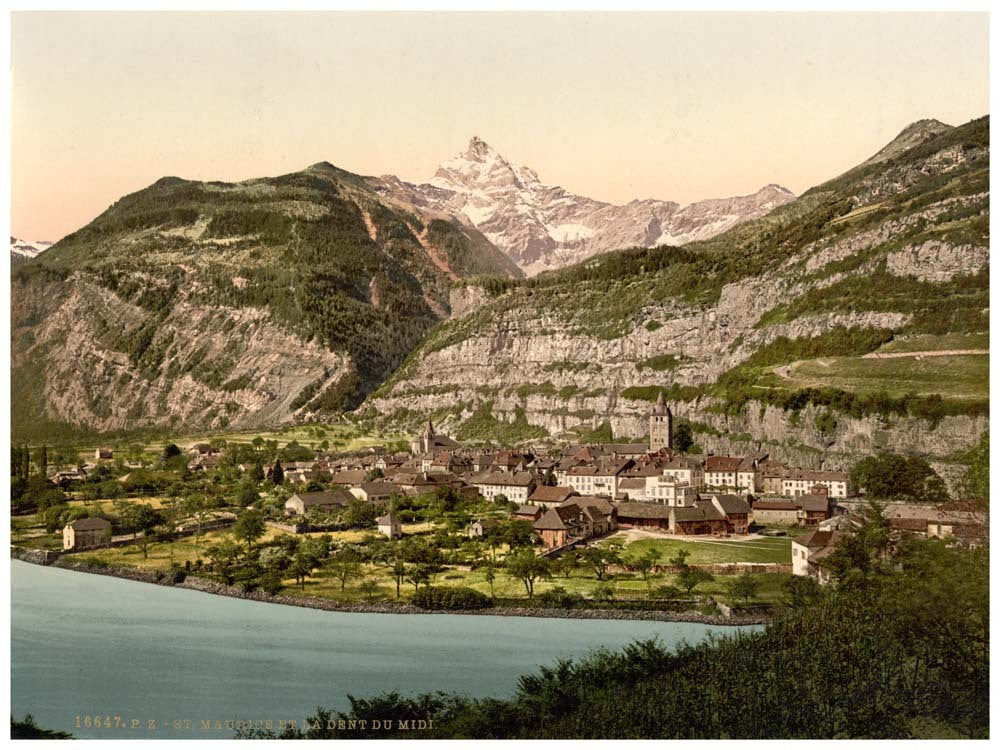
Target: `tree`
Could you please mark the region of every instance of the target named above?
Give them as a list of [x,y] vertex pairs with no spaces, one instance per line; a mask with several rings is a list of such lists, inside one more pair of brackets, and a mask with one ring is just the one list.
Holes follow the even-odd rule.
[[759,581],[752,575],[748,572],[745,572],[729,582],[729,591],[732,596],[737,597],[742,597],[748,606],[750,599],[755,597],[759,588]]
[[644,582],[649,583],[649,574],[659,560],[659,554],[655,549],[651,548],[640,555],[628,561],[628,565],[640,573]]
[[871,499],[864,513],[865,524],[856,533],[845,536],[840,540],[832,553],[820,563],[827,568],[842,586],[863,584],[866,578],[888,572],[889,567],[888,563],[891,552],[890,524],[884,514],[882,506]]
[[542,481],[543,486],[557,486],[557,480],[553,471],[551,467],[547,468]]
[[276,459],[273,466],[271,480],[275,486],[283,484],[284,476],[284,471],[281,465],[280,459]]
[[854,465],[850,473],[851,483],[871,498],[881,500],[895,500],[934,503],[946,502],[949,498],[944,482],[924,458],[916,456],[907,457],[892,453],[881,453],[875,456],[869,456]]
[[701,584],[714,580],[714,576],[701,569],[686,567],[677,575],[678,584],[685,590],[686,594],[690,596],[694,588]]
[[242,481],[237,486],[234,501],[240,507],[245,508],[257,502],[260,498],[256,485],[251,481]]
[[239,548],[233,541],[226,539],[219,543],[208,547],[206,554],[211,562],[213,570],[222,576],[227,585],[232,584],[233,580],[233,568],[240,552]]
[[253,482],[258,485],[264,480],[265,476],[261,460],[258,456],[254,462],[250,472],[250,477]]
[[393,566],[393,574],[396,584],[396,598],[400,598],[400,588],[403,581],[406,580],[408,574],[408,570],[405,562],[401,559],[396,559]]
[[417,564],[407,568],[407,576],[406,580],[414,585],[416,592],[421,584],[429,585],[430,579],[430,574],[425,564]]
[[234,528],[234,533],[236,537],[247,542],[247,555],[251,551],[253,542],[262,537],[266,530],[264,518],[260,512],[249,510],[244,510],[237,518]]
[[495,532],[497,537],[512,548],[531,545],[534,539],[534,531],[533,524],[529,521],[518,519],[506,519],[500,525]]
[[367,601],[372,601],[372,600],[379,589],[378,583],[373,579],[365,579],[359,584],[359,589],[366,597]]
[[342,591],[346,589],[347,582],[352,579],[360,577],[362,573],[361,557],[357,550],[352,547],[346,547],[332,557],[328,565],[332,577],[340,581]]
[[679,598],[682,592],[678,587],[671,585],[662,585],[656,588],[656,592],[662,599],[671,600],[675,600]]
[[163,463],[167,463],[172,458],[181,455],[181,450],[175,443],[169,443],[164,446],[161,456]]
[[37,462],[39,469],[39,475],[43,478],[47,478],[47,448],[43,443],[38,452]]
[[686,559],[690,556],[690,552],[685,548],[680,548],[675,555],[667,561],[673,566],[683,569],[687,567]]
[[209,503],[205,495],[199,493],[190,495],[182,501],[181,507],[183,512],[195,518],[197,522],[197,538],[200,539],[204,522],[211,516]]
[[142,551],[144,559],[148,557],[149,545],[155,541],[153,530],[164,522],[163,514],[148,504],[126,503],[122,509],[121,519],[123,527],[132,533],[135,540]]
[[287,570],[295,577],[304,592],[306,588],[306,578],[312,575],[313,570],[319,562],[316,558],[315,553],[306,545],[300,544],[292,556],[292,561]]
[[796,575],[785,580],[781,586],[785,594],[784,601],[785,605],[791,609],[801,609],[810,606],[818,600],[822,594],[822,589],[819,583],[813,577]]
[[607,583],[596,586],[591,595],[592,598],[598,601],[611,601],[614,596],[614,590],[613,586]]
[[622,565],[622,559],[617,550],[611,547],[593,546],[585,549],[581,555],[582,562],[593,570],[598,580],[603,581],[608,572],[609,568],[613,565]]
[[965,499],[988,500],[989,496],[989,432],[984,432],[977,446],[970,452],[968,468],[960,484],[960,489]]
[[549,560],[543,557],[536,556],[530,549],[521,548],[506,558],[505,565],[508,572],[512,577],[520,579],[524,584],[529,598],[533,598],[533,591],[535,582],[540,579],[551,579],[551,565]]
[[691,426],[689,421],[679,419],[674,423],[672,437],[673,448],[682,453],[688,452],[694,443]]
[[489,563],[486,567],[484,578],[490,589],[490,597],[492,601],[495,597],[494,592],[494,585],[496,577],[496,572],[493,564]]

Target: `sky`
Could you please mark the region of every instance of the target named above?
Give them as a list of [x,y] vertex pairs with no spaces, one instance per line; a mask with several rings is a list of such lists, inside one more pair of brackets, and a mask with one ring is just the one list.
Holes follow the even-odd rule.
[[358,174],[393,174],[410,181],[427,181],[441,162],[463,151],[472,135],[480,136],[510,161],[534,168],[543,182],[615,204],[648,197],[686,202],[754,192],[767,183],[779,183],[798,194],[868,158],[915,119],[934,118],[955,126],[988,113],[988,16],[984,13],[943,14],[443,13],[16,13],[11,18],[11,232],[22,239],[54,241],[86,224],[119,198],[165,176],[230,181],[288,173],[325,160]]

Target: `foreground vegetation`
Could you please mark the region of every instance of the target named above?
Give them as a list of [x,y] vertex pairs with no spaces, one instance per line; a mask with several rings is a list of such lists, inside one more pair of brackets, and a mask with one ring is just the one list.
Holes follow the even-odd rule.
[[[989,730],[988,551],[949,548],[939,540],[908,541],[889,551],[884,519],[834,554],[831,566],[839,585],[821,592],[802,578],[803,588],[788,600],[788,615],[762,632],[742,633],[670,650],[653,641],[632,644],[619,653],[601,650],[579,661],[563,661],[522,677],[516,694],[510,699],[475,699],[435,692],[409,698],[392,692],[366,698],[350,696],[351,709],[340,713],[318,708],[305,729],[288,729],[282,737],[327,738],[387,737],[434,738],[986,738]],[[389,716],[399,720],[432,720],[431,729],[371,731],[372,720]],[[336,728],[340,719],[359,722],[350,731]]]

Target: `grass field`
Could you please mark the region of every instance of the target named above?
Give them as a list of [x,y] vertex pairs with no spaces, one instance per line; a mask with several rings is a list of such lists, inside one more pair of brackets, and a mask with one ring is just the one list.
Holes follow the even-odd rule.
[[876,350],[880,353],[899,353],[903,352],[989,349],[989,333],[958,333],[939,335],[922,335],[901,339],[894,339]]
[[[790,539],[764,539],[739,542],[682,541],[667,539],[642,539],[626,545],[626,557],[639,554],[650,548],[658,550],[664,563],[682,547],[692,552],[687,562],[694,564],[738,562],[790,563]],[[207,563],[207,548],[232,536],[231,531],[213,530],[196,537],[185,537],[169,543],[153,543],[145,558],[137,545],[74,554],[71,558],[95,563],[167,572],[174,566],[201,559]],[[622,572],[605,582],[598,581],[593,571],[580,565],[567,577],[560,576],[549,581],[536,581],[536,595],[557,587],[589,598],[599,586],[611,585],[617,598],[642,598],[661,585],[676,585],[676,576],[672,574],[651,575],[647,585],[638,574]],[[395,600],[396,582],[389,566],[366,564],[363,578],[351,580],[345,588],[324,568],[317,569],[302,588],[293,578],[285,580],[286,592],[346,601],[360,601],[368,597],[359,587],[363,579],[375,580],[379,588],[373,598]],[[490,591],[485,569],[448,568],[434,577],[433,586],[468,586],[488,595]],[[517,598],[526,596],[523,583],[498,568],[493,588],[496,597]],[[762,574],[756,577],[761,586],[758,601],[778,601],[786,574]],[[727,586],[734,576],[717,576],[715,581],[699,586],[695,593],[714,596],[725,602],[732,602]],[[372,535],[371,529],[329,533],[336,542],[357,543]],[[425,532],[434,528],[431,524],[404,525],[404,531],[409,534]],[[269,528],[257,545],[271,542],[284,532]],[[413,594],[413,584],[404,582],[401,591],[404,601]],[[498,559],[502,559],[506,547],[498,549]],[[605,541],[624,541],[623,537],[612,537]]]
[[[622,573],[605,582],[598,581],[594,573],[580,566],[568,577],[559,576],[547,581],[536,581],[534,589],[537,595],[558,587],[590,598],[599,587],[610,585],[616,598],[639,599],[656,592],[658,586],[677,585],[676,574],[651,575],[647,584],[638,574]],[[367,597],[359,588],[360,579],[351,581],[342,591],[340,582],[324,570],[318,570],[314,576],[306,581],[304,588],[293,580],[286,580],[287,592],[345,601],[364,601]],[[435,577],[432,586],[465,586],[489,595],[490,589],[483,570],[448,569]],[[782,573],[767,573],[754,576],[760,587],[756,598],[758,602],[778,603],[782,597],[782,585],[791,575]],[[364,577],[378,583],[378,592],[373,595],[375,599],[395,599],[396,584],[389,568],[383,566],[365,565]],[[498,569],[493,587],[495,596],[502,598],[524,598],[526,593],[523,583]],[[729,584],[737,576],[716,576],[714,580],[695,589],[694,594],[714,597],[726,603],[735,603],[729,592]],[[412,584],[404,582],[401,587],[401,600],[408,600],[415,590]]]
[[897,398],[909,393],[924,395],[939,394],[944,398],[965,399],[985,399],[989,397],[989,356],[985,354],[930,357],[908,357],[885,359],[854,357],[827,357],[801,361],[787,366],[781,366],[759,379],[757,386],[795,389],[804,388],[836,388],[857,393],[884,391]]
[[[626,544],[623,553],[625,557],[635,558],[652,548],[659,553],[660,562],[664,564],[681,549],[687,550],[690,554],[686,561],[689,564],[719,564],[745,562],[791,564],[791,540],[787,538],[764,538],[742,541],[720,540],[703,540],[694,541],[671,539],[649,539],[637,539]],[[627,539],[625,533],[619,532],[602,543],[621,543]]]

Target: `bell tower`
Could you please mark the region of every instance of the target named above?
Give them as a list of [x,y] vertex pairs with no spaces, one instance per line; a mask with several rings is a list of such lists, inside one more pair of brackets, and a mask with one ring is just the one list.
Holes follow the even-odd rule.
[[672,451],[672,434],[673,418],[671,410],[666,405],[662,391],[661,390],[649,418],[649,442],[650,452],[656,452],[664,448]]

